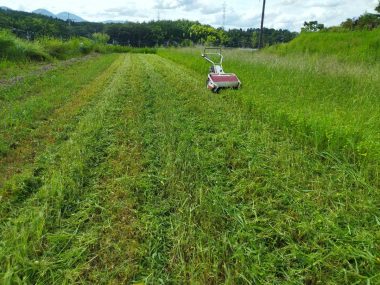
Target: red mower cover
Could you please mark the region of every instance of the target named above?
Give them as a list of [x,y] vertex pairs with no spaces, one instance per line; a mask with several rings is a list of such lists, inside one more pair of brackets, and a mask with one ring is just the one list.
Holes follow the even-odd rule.
[[210,76],[213,82],[217,83],[222,82],[237,82],[239,81],[236,75],[222,74],[221,75],[217,74],[211,74]]

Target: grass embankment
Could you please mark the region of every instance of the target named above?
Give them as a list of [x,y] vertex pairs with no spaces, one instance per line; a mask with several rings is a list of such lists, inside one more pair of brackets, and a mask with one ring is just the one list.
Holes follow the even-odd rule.
[[192,283],[197,284],[268,284],[279,283],[302,284],[333,284],[376,283],[380,280],[379,263],[379,191],[364,181],[362,174],[347,164],[298,141],[285,129],[266,122],[239,96],[239,92],[227,91],[218,96],[207,91],[198,73],[155,55],[127,55],[125,61],[116,68],[114,76],[83,113],[78,115],[76,124],[65,132],[65,139],[57,141],[34,161],[32,175],[40,183],[19,199],[11,199],[17,192],[7,194],[7,214],[2,216],[0,243],[0,277],[3,283],[105,283],[124,284],[144,282],[148,284]]
[[331,56],[346,62],[353,62],[357,63],[364,62],[368,64],[378,63],[380,59],[380,29],[376,29],[372,31],[359,31],[331,32],[325,31],[314,33],[302,33],[296,38],[289,43],[279,45],[268,48],[266,52],[271,52],[282,55],[297,54],[315,55],[319,57]]
[[49,55],[40,45],[36,43],[32,43],[18,38],[9,32],[8,31],[0,30],[0,60],[6,59],[13,60],[25,60],[27,59],[40,61],[43,60],[48,60],[52,58]]
[[157,51],[153,48],[134,48],[116,45],[109,45],[86,38],[82,37],[72,38],[68,40],[65,40],[53,38],[41,38],[34,41],[28,41],[18,38],[8,31],[0,29],[0,69],[2,66],[1,61],[6,60],[12,62],[35,61],[52,61],[53,59],[57,59],[61,60],[86,55],[92,52],[96,52],[104,54],[111,53],[154,53]]
[[[264,53],[255,53],[243,51],[226,52],[225,70],[236,72],[243,83],[243,89],[233,95],[239,98],[252,108],[252,112],[260,115],[263,120],[293,133],[300,141],[308,143],[321,152],[325,151],[332,157],[338,161],[343,160],[351,163],[356,167],[361,166],[360,171],[375,185],[379,185],[380,137],[380,117],[379,113],[380,105],[378,93],[380,89],[380,64],[370,66],[337,62],[334,58],[309,58],[305,56],[295,56],[281,57]],[[208,65],[200,56],[201,50],[160,50],[160,55],[187,66],[196,71],[198,80],[206,78]]]

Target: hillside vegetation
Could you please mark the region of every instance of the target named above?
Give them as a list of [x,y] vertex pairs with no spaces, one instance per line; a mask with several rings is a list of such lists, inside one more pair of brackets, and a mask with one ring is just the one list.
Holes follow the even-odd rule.
[[9,32],[4,30],[0,30],[0,57],[3,61],[4,59],[15,60],[23,60],[27,59],[36,60],[47,60],[51,59],[48,53],[38,43],[34,43],[23,40],[18,38]]
[[[191,46],[195,44],[221,44],[232,47],[254,47],[258,45],[257,36],[259,29],[255,28],[250,28],[246,30],[240,29],[234,29],[224,30],[219,28],[217,29],[209,25],[202,24],[197,21],[192,21],[183,19],[174,21],[168,20],[153,21],[138,23],[129,22],[121,23],[108,23],[78,22],[64,21],[32,13],[8,10],[4,10],[0,8],[0,28],[12,30],[17,36],[27,39],[35,39],[46,36],[67,39],[74,37],[87,37],[96,32],[108,33],[111,37],[108,43],[117,43],[123,45],[130,45],[134,47],[179,46]],[[282,42],[287,42],[295,37],[297,33],[281,29],[278,30],[265,28],[264,33],[265,42],[270,45]]]
[[315,32],[306,32],[302,33],[295,39],[288,43],[274,46],[267,49],[267,51],[282,55],[296,54],[317,55],[318,57],[333,56],[341,60],[352,62],[379,63],[380,57],[380,28],[370,31],[349,31],[331,32],[327,31]]
[[61,59],[61,60],[88,54],[92,52],[105,53],[125,52],[150,53],[156,53],[155,49],[151,48],[133,48],[125,46],[115,45],[107,45],[106,42],[100,42],[96,40],[96,32],[91,39],[82,37],[71,38],[67,40],[45,37],[40,38],[33,41],[28,41],[17,37],[9,31],[0,29],[0,59],[14,61],[26,61],[30,60],[35,61],[50,61],[54,59]]

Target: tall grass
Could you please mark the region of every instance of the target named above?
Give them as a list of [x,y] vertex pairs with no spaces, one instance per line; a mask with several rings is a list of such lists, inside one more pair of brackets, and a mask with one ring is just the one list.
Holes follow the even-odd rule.
[[[379,113],[380,103],[378,93],[380,86],[379,76],[380,72],[380,65],[357,65],[345,63],[339,63],[334,57],[317,59],[294,55],[283,57],[274,55],[270,56],[266,53],[255,53],[243,51],[231,51],[226,53],[225,70],[236,72],[243,83],[244,88],[235,95],[252,107],[252,111],[259,115],[262,119],[289,130],[301,140],[309,143],[320,151],[327,151],[333,153],[357,166],[363,164],[362,171],[367,173],[367,177],[379,185],[380,135],[379,131],[380,121]],[[200,56],[200,50],[160,50],[159,54],[191,68],[200,75],[199,81],[207,75],[207,64]]]
[[37,41],[52,57],[59,59],[66,59],[71,58],[77,56],[88,54],[94,50],[94,42],[86,38],[73,38],[69,40],[64,41],[56,38],[42,38]]
[[0,30],[0,60],[21,61],[25,61],[29,60],[36,61],[48,61],[54,59],[58,59],[62,60],[80,56],[95,52],[104,54],[109,53],[156,53],[156,49],[152,48],[135,48],[124,46],[103,44],[87,38],[81,37],[77,37],[66,40],[56,38],[42,37],[32,42],[20,39],[8,31]]
[[341,60],[351,62],[358,62],[375,63],[380,61],[380,29],[376,29],[372,31],[342,31],[338,32],[330,31],[323,31],[315,33],[302,33],[296,38],[289,43],[268,47],[267,52],[283,55],[296,54],[302,54],[322,56],[333,56]]
[[46,52],[40,44],[36,43],[29,42],[18,38],[9,32],[4,30],[0,30],[0,58],[2,59],[15,60],[19,61],[24,60],[35,60],[39,61],[50,60],[51,56]]

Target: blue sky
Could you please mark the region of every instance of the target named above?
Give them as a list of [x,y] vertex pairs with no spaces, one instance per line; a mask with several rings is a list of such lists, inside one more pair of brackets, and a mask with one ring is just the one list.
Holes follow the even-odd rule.
[[[69,11],[89,21],[121,20],[136,21],[140,22],[159,19],[186,19],[195,20],[218,27],[222,25],[223,0],[147,0],[113,0],[109,1],[91,0],[58,0],[54,1],[48,0],[0,0],[0,6],[6,6],[13,9],[27,11],[43,8],[55,13]],[[355,1],[349,0],[267,0],[266,21],[264,26],[272,28],[286,28],[295,31],[299,31],[305,21],[316,20],[329,26],[338,24],[347,18],[358,16],[366,11],[373,12],[378,0],[359,0]],[[226,28],[239,28],[258,27],[260,20],[262,0],[238,0],[236,1],[226,1]]]

